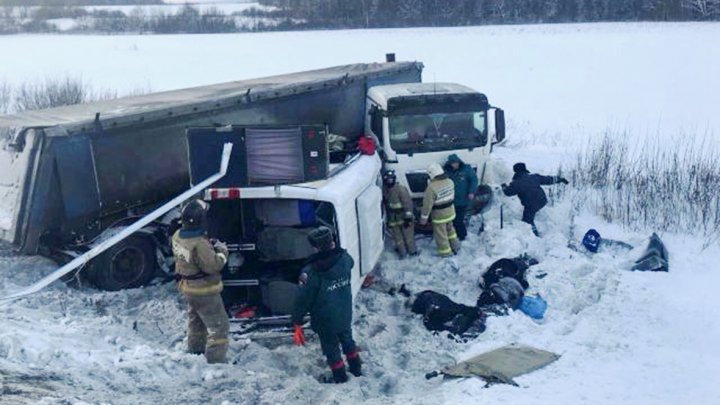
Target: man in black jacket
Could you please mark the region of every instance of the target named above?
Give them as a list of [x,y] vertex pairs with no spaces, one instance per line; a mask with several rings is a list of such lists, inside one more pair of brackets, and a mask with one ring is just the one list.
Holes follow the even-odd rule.
[[311,256],[301,271],[299,282],[300,286],[299,294],[296,299],[292,319],[295,326],[294,343],[299,346],[305,343],[302,325],[305,314],[310,312],[312,329],[316,332],[320,340],[321,348],[333,373],[333,382],[344,383],[348,379],[340,348],[347,358],[350,372],[356,376],[362,375],[359,352],[352,336],[352,305],[351,272],[354,262],[351,256],[342,248],[336,248],[331,230],[327,227],[321,226],[309,234],[308,239],[311,245],[316,249],[317,253]]
[[502,190],[506,196],[512,196],[517,195],[524,208],[522,221],[531,225],[533,233],[537,236],[540,236],[535,224],[534,219],[537,212],[547,204],[547,197],[540,185],[550,185],[559,183],[568,184],[567,179],[557,176],[545,176],[537,174],[531,174],[526,168],[525,163],[516,163],[513,167],[514,175],[510,185],[502,184]]

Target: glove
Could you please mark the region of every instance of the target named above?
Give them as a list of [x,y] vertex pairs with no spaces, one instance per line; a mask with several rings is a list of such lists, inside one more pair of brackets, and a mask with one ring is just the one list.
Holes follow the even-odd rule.
[[216,252],[218,252],[222,253],[226,255],[228,254],[228,248],[226,244],[222,242],[215,240],[213,243],[213,248],[214,248]]
[[404,227],[410,227],[413,223],[413,218],[411,217],[405,217],[404,220]]
[[570,183],[569,182],[566,178],[560,177],[558,180],[559,183],[566,184],[566,185]]
[[303,329],[301,325],[295,325],[294,328],[293,339],[293,343],[298,346],[300,346],[305,345],[306,341]]

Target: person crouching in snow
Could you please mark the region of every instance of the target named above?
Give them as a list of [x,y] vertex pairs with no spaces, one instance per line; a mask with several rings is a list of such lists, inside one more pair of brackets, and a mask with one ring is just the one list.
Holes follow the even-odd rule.
[[345,383],[348,379],[344,363],[341,355],[340,346],[347,359],[349,370],[355,376],[362,376],[359,351],[353,338],[351,329],[352,313],[351,271],[354,265],[353,259],[343,248],[336,248],[331,230],[323,225],[308,234],[308,240],[317,253],[311,256],[301,271],[299,282],[299,293],[296,299],[292,316],[294,327],[293,341],[297,345],[305,345],[305,339],[302,327],[304,315],[310,313],[312,329],[318,334],[322,351],[332,372],[334,383]]
[[460,247],[460,243],[452,222],[456,217],[454,205],[455,195],[455,189],[453,181],[449,179],[439,164],[433,163],[428,168],[428,173],[431,180],[425,191],[422,206],[420,224],[424,226],[432,215],[433,236],[436,244],[438,255],[442,257],[449,257],[456,253]]
[[188,302],[187,351],[194,354],[204,354],[208,363],[225,363],[228,346],[229,320],[221,296],[223,285],[221,278],[221,272],[227,261],[228,255],[227,247],[219,242],[212,244],[206,235],[205,220],[207,204],[201,200],[195,200],[186,205],[181,213],[182,227],[172,236],[172,247],[175,258],[175,274],[180,277],[179,288]]
[[413,203],[408,190],[406,187],[396,182],[396,175],[394,170],[388,170],[383,173],[383,200],[387,213],[387,225],[393,239],[395,248],[400,258],[404,258],[408,254],[412,256],[417,255],[417,250],[414,237],[414,226]]
[[517,195],[524,208],[522,221],[531,225],[533,233],[539,237],[540,235],[534,222],[535,214],[547,204],[547,197],[540,185],[550,185],[560,183],[567,184],[569,183],[565,178],[557,176],[546,176],[538,174],[531,174],[527,169],[525,163],[516,163],[513,167],[514,175],[510,185],[502,184],[501,186],[503,191],[506,196],[512,196]]

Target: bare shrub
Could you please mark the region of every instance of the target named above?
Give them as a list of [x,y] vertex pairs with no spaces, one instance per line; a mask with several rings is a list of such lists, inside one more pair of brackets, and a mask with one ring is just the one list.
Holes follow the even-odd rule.
[[12,113],[30,110],[35,110],[97,101],[114,99],[126,95],[131,96],[145,94],[151,91],[150,86],[133,88],[124,95],[114,90],[104,89],[97,89],[78,78],[67,77],[59,79],[50,79],[40,82],[24,82],[14,88],[8,82],[0,82],[0,113]]
[[12,90],[10,85],[5,80],[0,83],[0,113],[5,114],[9,113],[11,108],[12,100],[11,101],[12,94]]
[[673,145],[648,142],[630,151],[626,134],[606,133],[600,141],[591,144],[577,155],[577,159],[569,174],[574,184],[586,192],[585,199],[588,205],[606,220],[619,223],[634,229],[653,229],[657,231],[683,232],[701,234],[711,243],[720,237],[720,163],[718,151],[709,145],[705,138],[680,137],[681,141]]
[[23,83],[17,88],[15,96],[15,111],[34,110],[76,104],[84,102],[87,96],[87,86],[79,79],[67,77],[63,79],[49,79],[39,83]]

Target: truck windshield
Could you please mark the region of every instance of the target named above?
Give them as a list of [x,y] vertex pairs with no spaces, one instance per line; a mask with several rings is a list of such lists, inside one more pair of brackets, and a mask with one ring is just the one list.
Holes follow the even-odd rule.
[[389,116],[389,122],[390,142],[393,149],[398,153],[418,153],[480,147],[485,146],[487,142],[486,111],[476,112],[441,113],[418,115],[407,115]]

